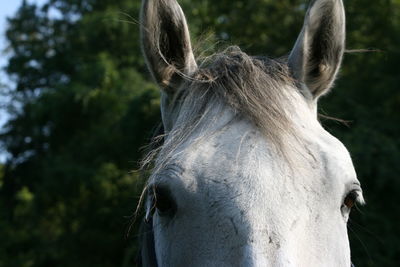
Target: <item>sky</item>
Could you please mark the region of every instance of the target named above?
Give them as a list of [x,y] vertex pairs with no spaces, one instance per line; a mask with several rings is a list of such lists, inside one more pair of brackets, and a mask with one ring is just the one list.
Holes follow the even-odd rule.
[[[6,18],[14,15],[18,8],[21,4],[23,0],[0,0],[0,83],[10,84],[11,82],[7,77],[3,70],[3,69],[7,62],[8,56],[4,51],[6,47],[5,31],[7,26],[7,22]],[[1,130],[8,118],[7,114],[4,110],[0,109],[0,128]],[[0,162],[4,162],[6,158],[6,153],[0,149]],[[27,0],[31,3],[36,3],[40,5],[46,2],[46,0]],[[5,99],[0,96],[0,103],[4,103],[8,99]]]

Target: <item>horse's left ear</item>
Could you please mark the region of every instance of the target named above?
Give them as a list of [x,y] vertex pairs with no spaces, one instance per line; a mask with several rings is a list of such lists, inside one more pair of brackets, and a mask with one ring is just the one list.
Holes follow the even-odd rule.
[[143,0],[141,14],[141,39],[142,49],[148,65],[153,77],[163,91],[169,95],[174,93],[174,91],[184,76],[189,74],[194,71],[197,67],[192,50],[190,39],[188,26],[183,12],[176,0]]
[[314,0],[307,12],[303,28],[289,57],[288,63],[292,73],[302,86],[303,93],[313,100],[326,93],[332,85],[339,69],[342,59],[345,47],[345,15],[342,0]]

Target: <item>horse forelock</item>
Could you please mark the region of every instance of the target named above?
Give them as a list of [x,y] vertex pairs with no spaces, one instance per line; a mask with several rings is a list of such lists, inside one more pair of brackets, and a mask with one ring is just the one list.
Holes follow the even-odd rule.
[[270,59],[266,57],[252,57],[248,55],[235,46],[228,48],[223,52],[206,59],[195,74],[194,89],[189,91],[194,93],[209,90],[211,94],[215,94],[221,102],[228,104],[236,113],[242,115],[260,129],[280,151],[284,150],[282,140],[285,135],[293,134],[292,124],[290,118],[290,100],[291,94],[288,89],[293,89],[295,82],[291,77],[289,69],[285,61],[281,59]]
[[175,127],[169,132],[162,135],[165,141],[162,145],[151,151],[143,161],[143,166],[149,165],[156,157],[156,168],[158,169],[165,165],[177,146],[183,142],[202,124],[218,119],[215,114],[210,118],[211,111],[217,104],[222,106],[226,105],[230,107],[237,116],[241,116],[255,125],[269,141],[276,152],[284,158],[290,160],[290,154],[295,146],[294,142],[298,137],[292,119],[293,110],[292,105],[293,88],[296,87],[295,82],[284,59],[270,59],[266,57],[251,57],[237,47],[233,45],[224,51],[203,59],[199,67],[181,86],[172,104],[181,107],[179,118],[175,123]]

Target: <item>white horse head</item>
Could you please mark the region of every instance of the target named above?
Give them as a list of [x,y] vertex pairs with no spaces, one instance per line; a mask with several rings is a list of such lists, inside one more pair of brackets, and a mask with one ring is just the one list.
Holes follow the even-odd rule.
[[162,90],[162,117],[166,136],[154,162],[154,168],[146,190],[146,222],[141,253],[141,263],[145,266],[316,266],[351,266],[349,243],[346,226],[351,207],[357,202],[363,202],[362,193],[350,156],[343,144],[323,129],[317,118],[317,99],[330,89],[340,66],[344,50],[345,34],[345,18],[342,0],[315,0],[308,10],[303,29],[287,61],[248,56],[237,47],[232,47],[207,59],[198,66],[192,51],[188,29],[184,14],[175,0],[143,0],[141,23],[143,51],[153,77]]

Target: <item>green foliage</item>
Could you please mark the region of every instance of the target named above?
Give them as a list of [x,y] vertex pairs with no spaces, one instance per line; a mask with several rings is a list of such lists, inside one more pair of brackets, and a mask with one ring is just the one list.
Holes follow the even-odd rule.
[[[129,223],[128,217],[135,209],[144,181],[137,173],[129,171],[136,168],[141,156],[140,148],[147,143],[153,129],[159,121],[159,91],[149,79],[139,48],[138,27],[131,18],[138,18],[140,1],[124,0],[50,0],[42,8],[24,2],[15,16],[9,20],[7,35],[11,57],[6,70],[16,84],[9,95],[13,100],[8,109],[12,117],[0,135],[0,143],[12,155],[0,170],[0,266],[133,266],[137,243],[134,234],[127,240],[124,236]],[[400,0],[355,0],[345,2],[348,21],[348,50],[372,48],[379,52],[347,54],[335,92],[324,98],[319,112],[352,121],[349,128],[333,121],[323,121],[326,127],[344,142],[352,154],[360,179],[363,184],[368,205],[355,212],[349,226],[354,263],[359,266],[397,266],[400,254],[398,201],[400,144],[398,138],[400,131],[400,98],[398,69],[400,36]],[[180,0],[191,24],[192,36],[203,36],[196,40],[197,54],[213,46],[214,40],[222,40],[222,45],[239,44],[247,52],[258,55],[282,56],[289,51],[300,30],[306,6],[304,1],[294,0],[213,1],[209,0],[198,1]],[[204,40],[204,33],[210,33],[211,38]]]
[[[7,163],[2,177],[0,221],[0,266],[74,266],[78,263],[83,266],[113,266],[122,264],[124,257],[131,263],[136,242],[134,238],[126,239],[125,234],[142,189],[143,181],[136,173],[129,174],[131,170],[136,168],[140,155],[139,148],[147,142],[153,128],[159,121],[159,108],[158,91],[153,84],[143,78],[143,61],[139,53],[137,27],[121,21],[119,9],[132,14],[137,14],[138,5],[128,1],[104,5],[94,3],[89,9],[76,6],[76,1],[56,1],[41,9],[25,2],[14,18],[10,19],[7,34],[12,54],[7,71],[15,80],[16,86],[11,95],[15,107],[10,109],[12,117],[1,136],[2,142],[11,156]],[[57,13],[57,9],[76,10],[75,12]]]
[[400,33],[399,20],[400,2],[387,0],[374,1],[371,5],[366,5],[365,1],[358,0],[347,2],[348,32],[348,49],[372,48],[380,51],[365,53],[351,53],[346,56],[341,75],[334,93],[325,98],[322,104],[323,111],[347,120],[351,121],[349,128],[327,121],[326,125],[333,134],[343,141],[351,153],[359,178],[363,185],[368,206],[361,208],[361,212],[355,212],[349,226],[353,258],[356,265],[365,266],[397,266],[400,261],[400,230],[397,223],[400,219],[398,209],[400,181],[398,175],[400,168],[398,161],[400,157],[400,143],[398,138],[400,134],[400,93],[399,89],[400,79],[397,65],[400,58]]

